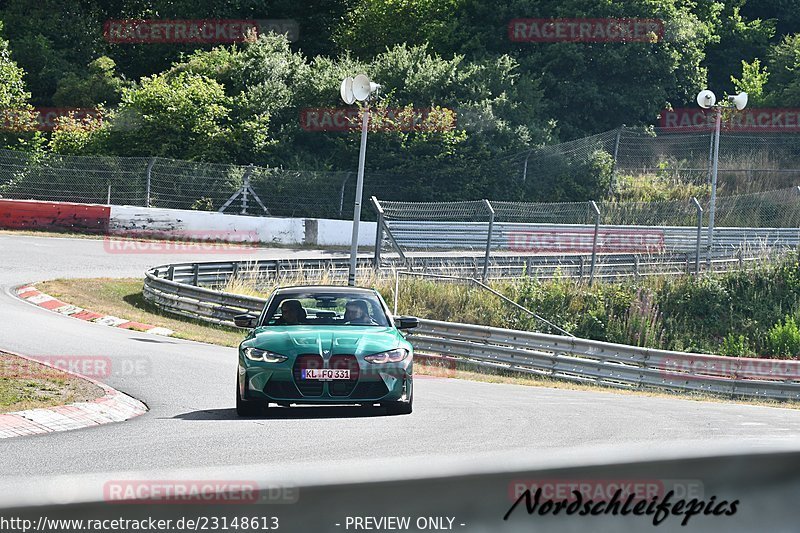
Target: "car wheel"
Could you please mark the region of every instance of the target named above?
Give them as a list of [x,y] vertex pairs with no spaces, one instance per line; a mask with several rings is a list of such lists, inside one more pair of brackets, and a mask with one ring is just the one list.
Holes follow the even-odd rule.
[[409,395],[407,400],[402,400],[393,402],[386,404],[387,413],[391,415],[400,415],[411,414],[413,409],[413,386],[411,381],[409,379],[409,385],[411,389],[411,393]]
[[240,395],[240,378],[237,373],[236,396],[236,412],[239,417],[252,417],[265,413],[267,405],[257,402],[243,400]]

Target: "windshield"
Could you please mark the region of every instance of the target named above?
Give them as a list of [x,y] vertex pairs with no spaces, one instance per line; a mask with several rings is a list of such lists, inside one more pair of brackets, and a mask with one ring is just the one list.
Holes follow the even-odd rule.
[[261,325],[268,326],[314,325],[346,326],[389,326],[390,322],[378,298],[373,294],[361,292],[346,293],[304,292],[279,293],[271,300]]

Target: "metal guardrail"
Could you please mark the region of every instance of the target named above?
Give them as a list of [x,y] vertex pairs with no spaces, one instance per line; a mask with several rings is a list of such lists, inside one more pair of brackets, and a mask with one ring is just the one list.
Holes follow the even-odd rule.
[[[248,261],[188,263],[161,266],[151,270],[156,277],[204,287],[223,287],[230,279],[263,280],[279,279],[283,274],[315,280],[325,277],[333,280],[347,279],[349,263],[347,258],[312,258],[299,260],[277,259]],[[493,255],[485,269],[489,279],[532,277],[540,279],[551,279],[555,277],[570,277],[589,280],[591,256],[585,254],[565,255],[498,255]],[[603,279],[616,279],[654,275],[679,275],[694,271],[697,257],[692,253],[678,254],[602,254],[594,278]],[[453,256],[434,256],[382,257],[378,266],[372,258],[359,258],[358,269],[363,272],[381,270],[392,274],[396,269],[479,278],[484,270],[485,257]],[[741,251],[734,255],[718,254],[705,264],[708,271],[722,271],[742,267],[764,260],[764,254],[749,255]]]
[[738,397],[800,400],[800,361],[737,358],[652,349],[577,338],[467,324],[423,320],[409,338],[418,352],[449,356],[479,365],[531,373],[576,382],[586,382],[627,389],[661,389],[710,393]]
[[[493,252],[500,251],[539,253],[543,251],[567,253],[591,253],[596,232],[594,225],[560,224],[542,224],[494,222],[491,235],[491,248]],[[408,221],[392,220],[383,222],[390,230],[398,245],[407,250],[418,249],[485,250],[490,222]],[[698,242],[696,227],[682,226],[601,225],[598,230],[598,250],[607,253],[635,251],[657,253],[694,253]],[[800,230],[796,228],[773,228],[717,227],[714,231],[714,249],[718,251],[734,249],[746,245],[781,246],[798,246],[800,242]]]
[[[736,358],[659,350],[577,338],[466,324],[421,320],[420,325],[409,337],[417,350],[485,366],[533,373],[576,382],[590,382],[618,388],[657,389],[704,392],[739,397],[800,400],[800,361]],[[234,316],[246,312],[261,313],[266,299],[232,294],[196,285],[219,283],[225,277],[242,268],[235,263],[194,263],[158,267],[147,271],[143,291],[145,299],[168,312],[221,325],[232,325]]]

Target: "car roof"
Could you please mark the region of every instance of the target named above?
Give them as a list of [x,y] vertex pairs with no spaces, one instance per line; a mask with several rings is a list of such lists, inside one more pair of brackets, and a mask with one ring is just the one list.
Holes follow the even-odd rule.
[[312,285],[300,286],[281,287],[275,290],[275,294],[282,293],[311,293],[315,292],[328,293],[340,293],[344,294],[351,293],[365,293],[374,294],[375,290],[370,288],[335,285]]

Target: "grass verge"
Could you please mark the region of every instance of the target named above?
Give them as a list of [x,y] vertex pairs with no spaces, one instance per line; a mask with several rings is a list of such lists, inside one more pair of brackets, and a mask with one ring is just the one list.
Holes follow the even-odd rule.
[[[95,311],[171,329],[176,332],[176,336],[185,339],[233,347],[237,346],[244,336],[243,330],[216,326],[211,324],[166,314],[144,300],[141,294],[142,281],[138,279],[101,279],[81,279],[57,280],[36,284],[41,291],[69,303]],[[780,402],[769,400],[735,400],[706,394],[616,389],[592,383],[575,383],[522,372],[498,369],[490,369],[462,363],[445,367],[436,362],[420,362],[415,361],[415,373],[435,377],[446,377],[492,383],[498,383],[586,391],[601,391],[618,394],[633,394],[660,397],[743,404],[800,409],[800,402]]]
[[50,367],[9,354],[0,353],[0,365],[4,370],[0,379],[0,414],[31,409],[57,406],[77,402],[91,401],[103,395],[103,389],[88,381],[59,371]]

